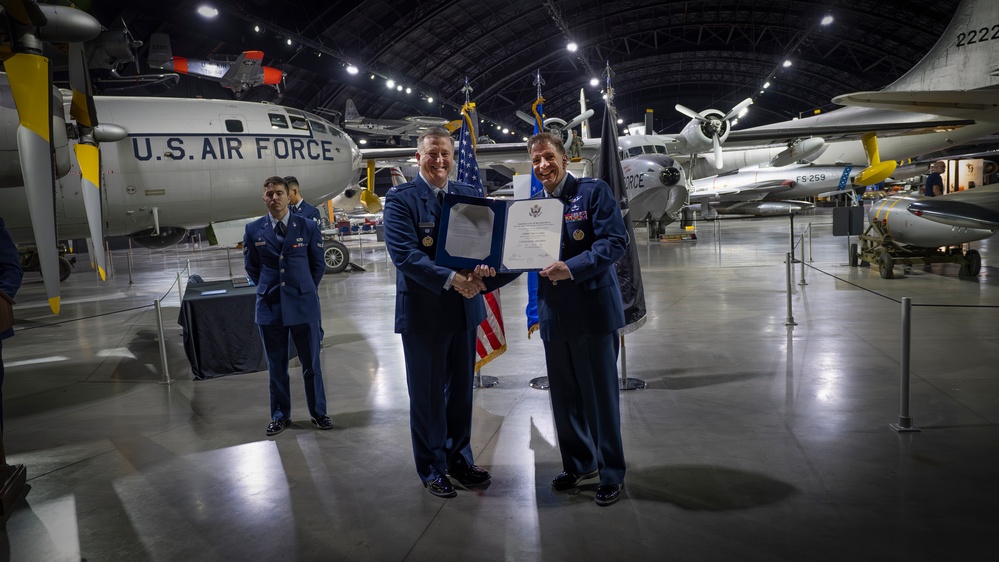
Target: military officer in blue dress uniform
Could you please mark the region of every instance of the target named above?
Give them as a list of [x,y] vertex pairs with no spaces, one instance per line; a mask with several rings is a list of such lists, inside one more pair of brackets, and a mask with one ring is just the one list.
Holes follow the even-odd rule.
[[321,222],[321,215],[319,209],[304,200],[300,193],[299,183],[296,177],[291,175],[283,177],[288,186],[290,199],[289,208],[291,212],[304,217],[312,219],[318,223]]
[[[6,229],[4,219],[0,216],[0,287],[12,300],[20,286],[24,272],[21,267],[16,245]],[[13,327],[0,332],[0,431],[2,431],[3,414],[2,401],[2,388],[4,376],[4,370],[2,356],[2,341],[14,335]],[[2,450],[2,436],[0,436],[0,450]],[[3,461],[2,455],[0,461]]]
[[312,423],[322,430],[333,429],[333,423],[328,415],[319,354],[320,342],[319,338],[320,306],[317,287],[325,271],[323,256],[323,243],[317,222],[292,214],[288,209],[289,199],[287,184],[283,178],[276,176],[265,179],[263,198],[269,213],[246,225],[243,243],[245,268],[249,278],[257,287],[255,318],[263,343],[269,373],[271,419],[266,431],[267,435],[277,435],[291,424],[291,405],[288,366],[289,362],[289,338],[294,341],[302,366],[306,400]]
[[[481,277],[466,271],[459,272],[435,264],[441,218],[441,202],[445,193],[478,196],[472,186],[447,180],[454,157],[453,141],[446,129],[433,127],[418,138],[419,176],[412,181],[391,189],[386,196],[384,211],[385,242],[396,269],[396,287],[395,332],[402,335],[410,400],[410,422],[416,468],[419,476],[431,494],[441,497],[455,497],[452,479],[465,487],[483,485],[489,481],[490,473],[474,465],[470,444],[476,329],[486,316],[483,298],[480,293],[486,286]],[[489,291],[511,278],[496,282],[490,280]]]
[[623,304],[614,265],[626,252],[626,230],[619,205],[609,185],[602,180],[590,178],[578,179],[567,173],[568,155],[560,138],[547,132],[529,138],[528,147],[534,173],[545,189],[539,196],[560,198],[565,206],[563,238],[560,260],[541,270],[538,291],[540,334],[544,344],[554,418],[564,471],[553,480],[552,487],[558,491],[570,490],[586,479],[600,476],[595,502],[603,507],[619,500],[625,476],[625,462],[621,437],[617,369],[619,345],[618,329],[624,326]]

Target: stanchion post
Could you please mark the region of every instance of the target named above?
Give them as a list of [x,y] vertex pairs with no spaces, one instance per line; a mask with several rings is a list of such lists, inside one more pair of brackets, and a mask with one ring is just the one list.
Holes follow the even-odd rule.
[[229,277],[232,278],[233,276],[231,262],[230,249],[227,245],[226,249],[227,261],[229,273]]
[[802,233],[800,241],[800,253],[801,257],[800,261],[801,267],[801,278],[798,284],[799,286],[803,286],[807,285],[805,278],[805,250],[804,237],[806,236]]
[[788,254],[789,259],[793,260],[794,250],[794,213],[789,211],[789,235],[790,251]]
[[792,252],[786,252],[786,284],[787,314],[784,326],[796,326],[797,324],[794,320],[792,312],[792,286],[791,277],[792,263],[791,265],[792,256]]
[[183,307],[183,293],[181,281],[181,274],[178,270],[177,275],[177,281],[179,301],[180,306]]
[[166,354],[165,334],[164,333],[162,312],[160,300],[156,299],[154,303],[156,311],[157,325],[162,374],[163,380],[160,382],[167,385],[171,384]]
[[127,256],[129,269],[129,284],[133,284],[132,271],[132,250],[131,237],[127,238],[128,242],[128,252]]
[[190,259],[188,259],[186,260],[187,266],[186,264],[187,276],[190,277],[191,275],[191,264]]
[[903,297],[901,304],[901,346],[900,369],[900,387],[899,391],[900,405],[899,422],[890,424],[892,429],[899,433],[908,432],[917,432],[921,430],[913,426],[909,410],[909,400],[911,333],[911,297]]
[[811,223],[809,223],[807,228],[808,238],[808,252],[809,260],[808,258],[809,264],[813,262],[812,242]]

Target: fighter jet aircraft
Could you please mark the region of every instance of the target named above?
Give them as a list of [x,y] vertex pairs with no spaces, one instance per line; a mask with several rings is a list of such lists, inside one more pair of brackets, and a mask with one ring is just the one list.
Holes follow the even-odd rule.
[[161,33],[156,33],[151,36],[150,47],[147,64],[151,67],[194,76],[219,82],[226,88],[231,89],[235,98],[239,99],[248,89],[261,85],[270,85],[280,92],[280,86],[284,80],[284,73],[279,69],[262,65],[264,53],[260,51],[244,51],[233,61],[199,60],[173,55],[168,35]]
[[349,99],[346,102],[343,125],[344,129],[369,134],[369,135],[408,138],[417,137],[430,126],[444,126],[450,123],[448,119],[430,116],[408,116],[403,119],[373,119],[362,116],[358,111],[353,101]]

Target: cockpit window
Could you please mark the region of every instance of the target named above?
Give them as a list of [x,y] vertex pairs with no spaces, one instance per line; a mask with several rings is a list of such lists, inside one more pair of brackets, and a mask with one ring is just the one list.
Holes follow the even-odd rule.
[[291,116],[290,119],[292,128],[302,130],[308,130],[308,124],[307,120],[303,117]]
[[666,147],[663,145],[655,145],[654,148],[655,152],[659,154],[666,154],[668,153]]
[[316,120],[310,119],[309,122],[312,127],[313,131],[315,131],[323,133],[327,133],[327,129],[324,124]]
[[272,128],[278,128],[287,129],[289,125],[285,116],[280,114],[269,113],[268,115]]
[[628,148],[627,155],[628,157],[632,157],[641,155],[643,152],[643,150],[641,146],[637,146],[629,149]]

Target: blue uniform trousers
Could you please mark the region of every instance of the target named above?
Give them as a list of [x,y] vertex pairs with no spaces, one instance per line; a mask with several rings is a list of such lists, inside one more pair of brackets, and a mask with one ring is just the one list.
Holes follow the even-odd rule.
[[564,471],[581,474],[600,469],[600,485],[623,484],[625,473],[625,463],[620,429],[619,384],[617,377],[617,359],[620,342],[615,331],[601,336],[581,336],[571,341],[544,341],[552,407]]
[[470,446],[476,330],[471,330],[439,334],[416,331],[402,335],[410,400],[410,416],[412,439],[417,472],[425,483],[444,475],[448,468],[462,470],[474,463]]
[[290,383],[288,370],[289,360],[289,338],[294,341],[302,366],[307,406],[311,417],[327,416],[326,398],[321,370],[319,334],[319,321],[289,326],[275,325],[258,325],[264,348],[269,374],[271,420],[291,419]]

